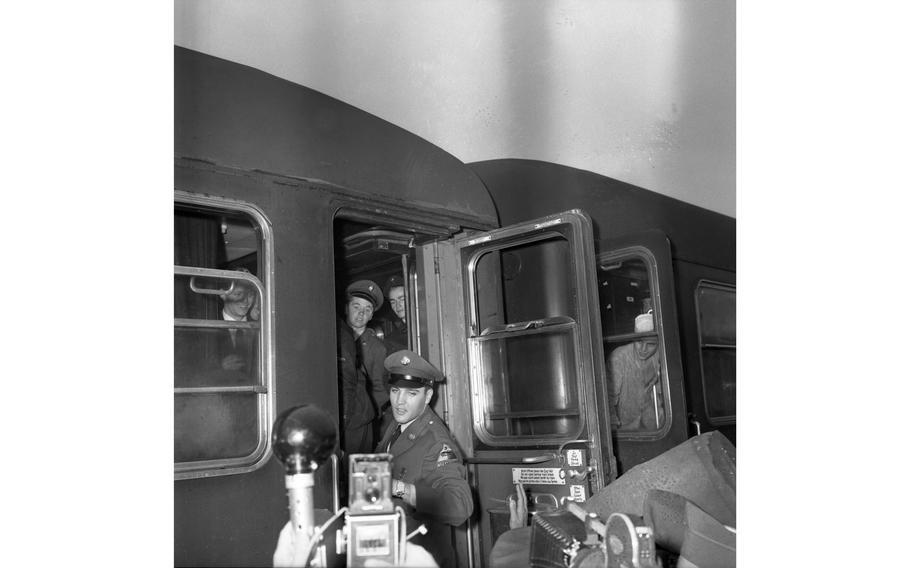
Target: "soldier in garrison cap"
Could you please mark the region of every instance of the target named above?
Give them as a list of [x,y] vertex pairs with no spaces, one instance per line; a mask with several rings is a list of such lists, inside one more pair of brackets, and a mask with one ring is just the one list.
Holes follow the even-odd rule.
[[442,373],[417,353],[409,350],[400,350],[388,356],[383,364],[389,373],[390,404],[395,423],[390,425],[375,451],[392,453],[393,496],[402,501],[408,521],[408,533],[424,523],[428,530],[427,534],[415,536],[411,541],[426,548],[442,567],[455,565],[455,557],[451,542],[451,528],[463,524],[473,512],[473,502],[460,452],[447,427],[429,406],[437,384],[444,380]]
[[378,285],[370,280],[358,280],[347,287],[343,318],[337,322],[339,374],[342,386],[342,422],[344,450],[348,453],[369,453],[379,436],[379,424],[378,419],[388,402],[388,393],[383,362],[387,353],[385,345],[367,325],[374,313],[383,303],[383,295]]

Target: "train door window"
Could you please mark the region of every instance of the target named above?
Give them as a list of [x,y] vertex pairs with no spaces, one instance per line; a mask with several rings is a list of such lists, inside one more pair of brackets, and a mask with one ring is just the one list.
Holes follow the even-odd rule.
[[606,382],[611,414],[611,426],[618,438],[655,437],[665,432],[669,421],[668,380],[664,362],[659,299],[652,291],[655,290],[656,259],[644,248],[638,250],[599,256],[598,261],[598,281],[607,368]]
[[178,479],[251,471],[268,458],[268,429],[271,425],[274,406],[271,357],[271,315],[267,275],[270,269],[271,236],[268,224],[257,208],[235,202],[178,193],[174,221],[174,447],[175,475]]
[[696,288],[696,312],[698,316],[699,344],[701,361],[702,381],[708,419],[715,424],[735,423],[736,405],[736,299],[735,288],[729,285],[701,280]]
[[[475,432],[481,442],[493,446],[509,446],[568,440],[578,436],[584,428],[584,392],[579,322],[586,291],[578,289],[582,271],[569,234],[551,229],[492,247],[468,247],[463,258],[466,268],[471,321],[469,343],[475,411]],[[568,232],[571,225],[559,227]]]

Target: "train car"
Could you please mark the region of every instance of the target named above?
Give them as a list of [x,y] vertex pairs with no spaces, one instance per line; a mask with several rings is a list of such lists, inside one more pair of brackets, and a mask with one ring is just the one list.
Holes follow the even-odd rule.
[[[735,335],[729,338],[733,283],[732,221],[601,177],[549,164],[503,161],[466,165],[429,142],[345,103],[255,69],[181,48],[175,48],[175,263],[174,530],[176,566],[267,566],[288,513],[281,465],[273,458],[269,442],[274,419],[282,409],[311,403],[340,418],[336,323],[346,284],[365,277],[380,284],[395,274],[405,283],[409,346],[440,368],[447,378],[433,404],[461,448],[475,500],[475,514],[451,535],[460,566],[485,566],[495,539],[508,528],[508,500],[516,480],[529,487],[531,510],[543,512],[592,495],[629,467],[686,438],[694,424],[731,429],[736,416],[724,385],[735,350]],[[316,471],[315,506],[336,511],[344,499],[344,475],[336,460]],[[638,386],[638,418],[620,400],[636,375],[652,384]],[[621,357],[644,356],[648,365],[628,373]],[[705,240],[725,240],[714,258],[699,251]],[[685,390],[704,375],[702,400]],[[241,313],[227,307],[234,297],[242,299]],[[621,216],[645,215],[634,223]]]

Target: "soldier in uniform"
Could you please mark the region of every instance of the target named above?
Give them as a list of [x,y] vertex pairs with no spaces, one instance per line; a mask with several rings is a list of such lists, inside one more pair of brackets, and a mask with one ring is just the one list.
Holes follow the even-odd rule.
[[415,536],[411,541],[426,548],[442,567],[455,566],[455,556],[451,541],[451,527],[459,526],[466,521],[473,511],[473,501],[458,448],[446,426],[430,406],[435,384],[443,380],[442,373],[414,351],[400,350],[388,356],[383,364],[389,373],[389,396],[394,423],[389,426],[376,448],[376,453],[387,452],[392,454],[392,491],[397,500],[401,500],[408,519],[408,532],[412,531],[421,524],[427,525],[428,534]]
[[339,375],[341,379],[344,440],[344,448],[347,453],[368,453],[378,437],[378,419],[388,402],[388,392],[383,363],[387,353],[385,345],[367,325],[373,314],[383,303],[383,295],[378,285],[370,280],[360,280],[349,285],[346,290],[346,302],[344,308],[344,319],[338,320]]
[[406,320],[407,312],[404,284],[401,277],[393,274],[387,281],[383,290],[388,301],[391,312],[377,323],[382,334],[382,338],[390,352],[408,348],[408,328]]

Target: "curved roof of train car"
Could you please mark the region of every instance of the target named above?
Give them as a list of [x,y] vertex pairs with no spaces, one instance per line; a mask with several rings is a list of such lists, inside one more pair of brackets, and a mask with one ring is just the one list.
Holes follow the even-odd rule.
[[175,157],[206,161],[221,166],[268,173],[326,183],[367,195],[381,194],[395,200],[457,215],[476,221],[475,229],[499,226],[494,205],[482,183],[473,171],[455,157],[427,141],[386,121],[329,96],[250,67],[175,46]]
[[736,253],[736,222],[734,218],[595,173],[549,162],[518,159],[497,159],[467,164],[483,181],[496,203],[501,223],[506,225],[560,211],[576,208],[584,209],[593,219],[595,239],[600,240],[656,229],[670,237],[675,258],[735,271]]

